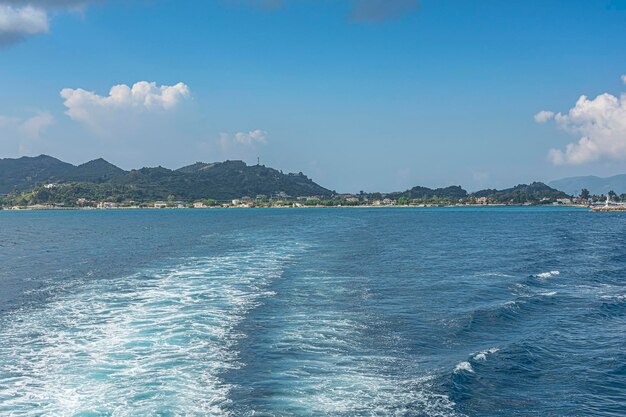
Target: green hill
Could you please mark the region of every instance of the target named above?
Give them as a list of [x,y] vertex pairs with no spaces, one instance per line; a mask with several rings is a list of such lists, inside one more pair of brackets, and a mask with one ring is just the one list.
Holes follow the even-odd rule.
[[96,159],[80,165],[76,167],[67,179],[70,180],[84,182],[95,182],[97,183],[104,182],[118,176],[125,174],[125,171],[101,158]]
[[130,172],[112,179],[111,184],[131,186],[142,190],[153,198],[163,199],[170,195],[174,195],[177,199],[190,200],[208,198],[220,200],[225,200],[247,196],[265,195],[270,196],[281,192],[293,197],[313,195],[329,196],[333,193],[329,190],[320,186],[301,173],[295,174],[284,174],[277,170],[260,165],[247,166],[243,161],[226,161],[212,164],[198,163],[172,171],[163,167],[153,168],[144,168]]
[[467,193],[461,186],[451,186],[443,188],[439,188],[433,189],[420,186],[416,186],[406,191],[388,194],[388,197],[393,198],[399,198],[420,199],[420,200],[436,198],[457,200],[467,197]]
[[472,194],[475,197],[485,197],[495,202],[506,203],[512,203],[537,202],[543,199],[553,200],[570,197],[566,193],[550,187],[542,182],[534,182],[528,185],[524,183],[511,188],[501,190],[491,189],[480,190]]
[[[69,201],[76,198],[99,199],[114,197],[141,201],[165,199],[172,196],[180,200],[214,199],[219,200],[227,200],[247,196],[255,197],[260,194],[270,196],[281,193],[294,197],[314,195],[329,196],[332,192],[314,182],[302,173],[292,174],[284,174],[280,171],[260,165],[249,166],[241,161],[229,161],[213,163],[198,163],[175,170],[159,167],[125,171],[100,158],[78,166],[66,163],[51,157],[43,155],[34,158],[4,159],[0,160],[0,193],[5,193],[35,190],[41,198],[35,198],[39,203],[58,200]],[[62,186],[42,190],[42,186],[49,183],[61,184]]]
[[27,190],[42,182],[66,181],[73,172],[77,168],[71,164],[67,163],[46,155],[41,155],[36,157],[23,157],[15,159],[0,159],[0,194],[8,193],[15,190]]

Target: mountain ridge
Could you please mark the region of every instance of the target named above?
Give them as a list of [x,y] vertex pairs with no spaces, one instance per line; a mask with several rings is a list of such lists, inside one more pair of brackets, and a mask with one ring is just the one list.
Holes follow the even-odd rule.
[[469,200],[484,198],[493,203],[499,203],[506,204],[510,203],[517,204],[521,204],[530,202],[539,203],[546,200],[554,201],[571,197],[564,192],[553,188],[541,182],[534,182],[530,184],[519,184],[513,187],[502,189],[485,189],[469,193],[459,185],[433,189],[427,187],[417,186],[403,192],[397,192],[385,194],[389,198],[427,201],[428,200],[446,200],[451,202]]
[[[0,194],[34,191],[40,192],[51,184],[64,184],[63,190],[46,190],[42,195],[57,198],[59,193],[65,193],[62,198],[68,201],[73,198],[99,199],[112,197],[136,201],[175,199],[188,201],[206,199],[229,200],[247,196],[254,198],[258,196],[302,197],[307,196],[331,197],[337,193],[317,184],[301,172],[285,174],[281,171],[262,165],[249,165],[239,160],[206,163],[197,162],[174,170],[160,166],[139,168],[126,171],[103,159],[98,158],[76,166],[47,155],[40,155],[36,157],[28,157],[0,159]],[[370,197],[381,197],[409,200],[443,200],[451,202],[465,201],[469,199],[485,197],[494,202],[510,203],[537,202],[569,197],[565,193],[540,182],[534,182],[500,190],[486,189],[470,193],[458,185],[439,188],[416,186],[405,191],[386,193],[369,193]]]
[[584,188],[588,189],[592,195],[606,195],[609,191],[613,191],[619,194],[626,193],[626,174],[620,174],[609,177],[589,176],[580,176],[568,177],[557,180],[549,181],[548,185],[561,189],[569,194],[578,195],[581,191]]
[[100,158],[76,166],[47,155],[40,155],[35,157],[8,158],[0,159],[0,193],[4,194],[29,190],[47,183],[67,183],[98,184],[112,188],[125,188],[129,194],[146,198],[163,199],[173,195],[178,198],[189,199],[213,198],[223,200],[237,198],[246,195],[271,195],[281,193],[293,196],[317,195],[324,196],[332,195],[332,191],[319,185],[301,173],[284,174],[280,171],[263,165],[248,165],[242,161],[229,161],[208,163],[200,162],[173,170],[162,167],[146,167],[126,171]]
[[48,155],[43,154],[35,157],[31,157],[25,156],[13,159],[9,158],[0,159],[0,193],[6,193],[15,190],[22,190],[30,188],[39,182],[54,180],[66,178],[76,167],[75,166]]

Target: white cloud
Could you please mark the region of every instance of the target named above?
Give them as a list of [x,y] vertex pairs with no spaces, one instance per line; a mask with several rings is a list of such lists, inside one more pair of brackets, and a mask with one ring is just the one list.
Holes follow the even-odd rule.
[[109,123],[113,121],[110,117],[116,115],[120,117],[128,116],[130,112],[143,112],[166,111],[175,107],[183,100],[190,96],[189,86],[181,82],[172,86],[157,86],[155,82],[139,81],[131,87],[124,84],[113,86],[106,97],[80,88],[76,89],[66,88],[61,91],[60,95],[64,100],[64,104],[67,108],[66,114],[75,121],[79,121],[98,128],[102,128],[102,121],[106,119]]
[[625,85],[626,83],[626,75],[622,75],[621,78],[622,81]]
[[263,145],[268,144],[267,138],[268,134],[267,132],[259,129],[247,132],[238,132],[233,135],[221,132],[218,143],[222,151],[228,153],[238,150],[245,150],[241,148],[252,148],[258,145]]
[[545,123],[550,120],[554,117],[554,112],[550,111],[547,111],[543,110],[534,115],[534,118],[535,122],[540,123]]
[[55,123],[54,117],[51,114],[46,112],[42,112],[23,121],[19,126],[19,131],[27,137],[32,139],[39,138],[43,130]]
[[562,129],[581,138],[576,142],[567,144],[564,150],[558,149],[551,149],[548,155],[550,160],[555,164],[581,164],[603,159],[610,159],[621,160],[626,159],[626,93],[618,97],[605,92],[594,99],[590,99],[584,95],[579,98],[574,107],[569,110],[567,114],[558,113],[553,116],[556,124]]
[[33,147],[39,140],[43,132],[56,121],[50,113],[44,112],[40,112],[32,116],[26,117],[4,116],[0,114],[0,150],[6,153],[13,153],[16,149],[20,155],[32,153]]
[[267,132],[258,129],[253,131],[247,132],[238,132],[233,136],[234,141],[241,144],[245,144],[249,145],[257,143],[260,144],[267,144]]
[[97,3],[105,0],[0,0],[3,4],[9,4],[24,5],[25,3],[36,6],[40,7],[55,8],[73,8],[85,6],[88,3]]
[[54,117],[49,112],[40,112],[37,114],[27,118],[23,118],[11,116],[6,116],[0,115],[0,128],[6,129],[10,129],[18,133],[22,136],[27,138],[34,139],[39,138],[43,130],[55,123]]
[[18,41],[27,36],[44,33],[48,32],[49,28],[48,16],[45,10],[41,8],[29,5],[23,6],[14,6],[6,4],[0,4],[0,44],[6,44]]
[[0,0],[0,46],[6,46],[20,41],[30,36],[47,33],[49,32],[51,16],[59,12],[78,11],[84,10],[88,4],[101,3],[106,0]]

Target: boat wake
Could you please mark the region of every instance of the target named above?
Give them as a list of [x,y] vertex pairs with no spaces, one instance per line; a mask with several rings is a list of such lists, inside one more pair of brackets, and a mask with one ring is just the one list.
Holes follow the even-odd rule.
[[81,413],[112,414],[117,416],[177,414],[226,415],[231,386],[219,376],[225,371],[240,366],[235,344],[242,335],[236,331],[236,326],[248,312],[273,294],[266,289],[270,282],[279,277],[289,254],[284,251],[253,250],[219,257],[189,258],[172,267],[148,270],[131,276],[107,281],[95,281],[78,293],[59,297],[38,310],[17,311],[0,323],[0,410],[10,410],[21,415],[72,415]]

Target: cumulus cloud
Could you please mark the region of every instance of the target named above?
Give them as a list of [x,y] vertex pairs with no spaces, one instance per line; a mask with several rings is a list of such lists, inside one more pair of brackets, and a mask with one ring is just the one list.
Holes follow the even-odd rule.
[[6,46],[23,40],[29,36],[48,33],[49,31],[51,13],[62,11],[81,10],[91,3],[99,3],[105,0],[0,0],[0,46]]
[[264,145],[268,143],[267,139],[268,133],[259,129],[247,132],[238,132],[233,135],[222,132],[219,138],[218,143],[223,151],[226,152],[232,151],[234,148],[242,146],[250,147],[256,145]]
[[171,86],[163,85],[158,87],[155,82],[139,81],[131,87],[124,84],[116,85],[111,88],[108,95],[104,96],[79,88],[75,89],[65,88],[59,92],[67,109],[66,114],[73,120],[85,123],[94,127],[105,127],[100,125],[101,121],[115,115],[122,116],[127,115],[131,112],[151,112],[166,111],[175,107],[182,101],[190,96],[190,88],[182,82]]
[[625,85],[626,83],[626,75],[622,75],[621,78],[622,81]]
[[578,141],[566,145],[565,149],[551,149],[548,155],[550,160],[555,164],[581,164],[603,159],[626,160],[626,93],[617,97],[608,93],[604,93],[591,100],[586,96],[581,96],[576,103],[566,114],[558,113],[552,116],[556,125],[563,130],[579,137]]
[[[103,3],[107,0],[0,0],[0,46],[6,46],[20,41],[30,36],[49,32],[51,16],[62,11],[83,10],[90,4]],[[350,16],[353,21],[362,22],[379,22],[404,16],[418,8],[418,0],[350,0]],[[230,3],[236,4],[249,5],[269,10],[278,9],[295,0],[229,0]]]
[[416,10],[419,4],[418,0],[353,0],[352,5],[351,18],[356,21],[365,22],[381,22],[386,20],[398,18]]
[[238,143],[242,144],[251,145],[256,143],[261,144],[267,144],[267,132],[258,129],[253,131],[247,132],[238,132],[234,135],[233,140]]
[[26,3],[33,6],[43,7],[50,8],[64,8],[81,7],[86,5],[89,3],[98,3],[105,0],[1,0],[2,3],[6,4],[23,5]]
[[554,112],[550,111],[547,111],[543,110],[534,115],[534,118],[535,122],[540,123],[545,123],[552,119],[554,116]]
[[44,33],[48,32],[49,28],[48,16],[45,10],[30,5],[22,6],[15,6],[0,3],[0,45],[5,45],[16,42],[27,36]]

